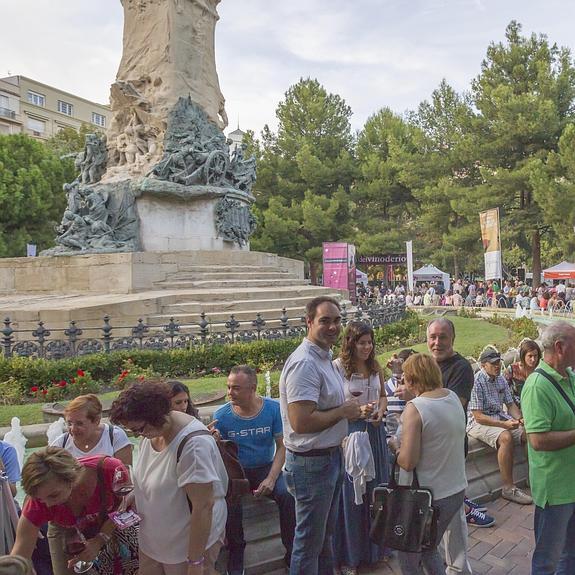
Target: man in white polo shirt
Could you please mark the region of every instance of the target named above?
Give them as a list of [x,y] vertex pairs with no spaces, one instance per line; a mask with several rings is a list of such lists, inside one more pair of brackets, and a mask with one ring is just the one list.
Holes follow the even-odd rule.
[[360,407],[356,401],[345,401],[341,377],[332,364],[330,347],[336,343],[341,327],[341,317],[339,303],[331,297],[320,296],[307,303],[306,311],[307,336],[285,363],[280,380],[280,402],[286,450],[284,473],[287,486],[296,503],[296,527],[290,566],[290,575],[332,575],[334,567],[332,544],[332,530],[335,522],[343,474],[341,443],[347,433],[347,420],[360,417]]

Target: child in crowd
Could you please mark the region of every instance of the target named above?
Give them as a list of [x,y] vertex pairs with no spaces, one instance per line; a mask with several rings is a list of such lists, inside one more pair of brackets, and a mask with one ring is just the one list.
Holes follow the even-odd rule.
[[397,437],[397,430],[399,426],[401,415],[406,405],[405,401],[396,396],[396,392],[399,386],[403,385],[403,371],[402,366],[404,361],[410,356],[416,353],[413,349],[403,349],[398,354],[394,354],[387,364],[388,369],[391,369],[392,374],[385,384],[385,390],[387,397],[387,414],[386,423],[388,439],[388,443],[393,452],[398,444]]

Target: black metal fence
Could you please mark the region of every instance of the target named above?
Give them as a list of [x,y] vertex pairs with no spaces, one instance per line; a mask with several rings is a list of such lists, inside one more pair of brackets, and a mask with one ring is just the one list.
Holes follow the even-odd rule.
[[[301,337],[306,333],[305,317],[289,318],[284,307],[276,320],[264,320],[258,312],[253,320],[238,321],[233,313],[225,323],[210,323],[202,311],[199,323],[181,325],[172,317],[167,325],[159,326],[146,325],[141,318],[135,326],[113,326],[109,316],[104,316],[102,326],[80,328],[73,320],[67,328],[49,329],[41,320],[35,329],[14,329],[10,318],[4,318],[4,326],[0,331],[3,356],[7,358],[18,356],[36,358],[57,359],[111,351],[188,349],[195,346],[282,339]],[[352,319],[368,322],[374,328],[401,320],[405,314],[405,304],[398,302],[360,307],[350,313],[344,304],[341,311],[343,327]],[[269,327],[270,322],[276,327]]]

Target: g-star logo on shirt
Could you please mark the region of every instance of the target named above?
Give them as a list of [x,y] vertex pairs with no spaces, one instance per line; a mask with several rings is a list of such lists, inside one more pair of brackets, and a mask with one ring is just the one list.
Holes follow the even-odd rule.
[[271,434],[271,426],[266,426],[264,427],[260,427],[248,429],[243,429],[239,431],[229,430],[228,433],[228,437],[231,439],[237,437],[247,437],[256,435],[262,435]]

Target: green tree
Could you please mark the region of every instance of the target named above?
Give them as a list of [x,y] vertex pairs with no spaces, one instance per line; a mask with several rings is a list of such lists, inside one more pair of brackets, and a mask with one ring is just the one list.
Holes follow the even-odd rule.
[[0,204],[2,208],[0,215],[0,257],[13,257],[26,255],[26,243],[36,244],[40,250],[54,245],[55,227],[59,222],[67,200],[61,189],[66,177],[64,163],[43,144],[23,134],[0,136]]
[[315,283],[322,252],[322,242],[343,240],[348,236],[353,204],[350,200],[350,189],[354,180],[356,167],[352,150],[353,140],[350,122],[351,110],[340,96],[328,93],[318,81],[307,78],[290,87],[275,111],[279,122],[277,134],[265,126],[260,141],[251,144],[258,158],[258,178],[254,188],[259,226],[252,243],[253,249],[273,251],[288,257],[303,258],[309,263],[311,279]]
[[575,99],[575,72],[569,51],[551,44],[544,35],[521,36],[521,25],[513,21],[506,28],[506,43],[490,44],[480,74],[472,85],[473,102],[478,112],[474,120],[472,134],[475,160],[479,162],[482,182],[473,187],[473,193],[466,204],[470,221],[481,209],[499,206],[502,211],[502,241],[530,249],[534,281],[537,285],[541,269],[541,234],[550,230],[543,208],[545,197],[536,195],[533,184],[533,167],[556,151],[565,126],[572,121]]

